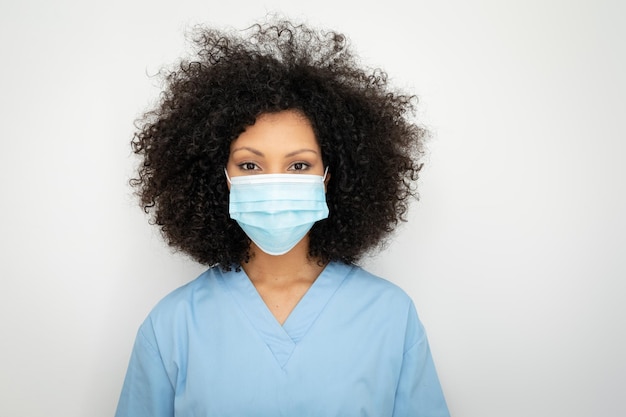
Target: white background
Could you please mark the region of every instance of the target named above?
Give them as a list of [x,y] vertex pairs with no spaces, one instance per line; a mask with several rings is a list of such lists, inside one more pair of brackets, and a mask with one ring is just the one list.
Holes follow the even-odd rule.
[[403,287],[413,297],[426,327],[451,412],[456,417],[513,417],[517,416],[620,417],[626,415],[626,259],[626,133],[626,46],[625,4],[621,1],[495,1],[384,1],[370,7],[365,1],[117,1],[2,1],[0,8],[0,358],[0,416],[101,417],[113,415],[137,327],[157,300],[204,269],[166,247],[146,221],[127,184],[135,163],[129,146],[134,120],[158,95],[158,82],[149,76],[189,50],[183,34],[191,24],[202,22],[243,28],[272,10],[347,34],[366,65],[384,67],[395,86],[416,92],[421,98],[421,116],[433,133],[421,182],[421,199],[386,251],[364,262],[368,268]]

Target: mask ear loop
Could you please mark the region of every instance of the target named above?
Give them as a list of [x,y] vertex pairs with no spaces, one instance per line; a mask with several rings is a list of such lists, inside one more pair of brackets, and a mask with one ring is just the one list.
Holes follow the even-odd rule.
[[224,172],[228,183],[231,184],[232,184],[231,180],[229,176],[226,168],[224,168]]
[[329,166],[326,166],[323,177],[322,181],[325,182],[329,168]]

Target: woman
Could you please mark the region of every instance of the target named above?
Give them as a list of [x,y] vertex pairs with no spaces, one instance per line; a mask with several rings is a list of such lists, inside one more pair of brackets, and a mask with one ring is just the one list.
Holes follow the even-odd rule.
[[241,34],[202,29],[196,33],[197,60],[185,61],[169,74],[160,105],[146,115],[133,143],[135,152],[144,159],[134,182],[145,210],[152,213],[169,244],[211,268],[195,280],[169,294],[153,310],[139,330],[118,407],[116,417],[161,416],[449,416],[424,333],[410,298],[400,288],[363,270],[353,264],[368,250],[378,246],[405,214],[418,172],[423,130],[408,120],[414,98],[390,91],[383,71],[369,73],[358,67],[341,34],[322,33],[283,21],[256,26]]

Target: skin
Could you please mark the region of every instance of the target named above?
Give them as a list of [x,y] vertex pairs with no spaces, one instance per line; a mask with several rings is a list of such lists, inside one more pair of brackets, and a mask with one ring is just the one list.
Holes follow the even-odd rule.
[[[290,110],[258,116],[254,125],[250,126],[231,144],[229,158],[226,168],[230,178],[245,175],[276,174],[280,173],[297,175],[304,174],[324,176],[324,170],[321,151],[310,123],[306,117],[295,111]],[[270,311],[281,325],[286,321],[290,313],[308,290],[324,268],[317,260],[308,258],[309,239],[307,234],[292,250],[285,254],[277,256],[267,254],[251,243],[251,260],[242,266],[247,275]],[[326,184],[330,178],[330,174],[326,174]]]

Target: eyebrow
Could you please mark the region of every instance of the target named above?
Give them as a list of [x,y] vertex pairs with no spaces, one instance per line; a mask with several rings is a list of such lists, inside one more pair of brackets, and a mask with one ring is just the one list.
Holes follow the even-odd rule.
[[236,152],[244,150],[246,150],[250,152],[259,156],[263,156],[265,155],[261,152],[253,148],[247,147],[241,147],[234,149],[230,152],[233,154]]
[[313,153],[317,155],[317,151],[316,151],[312,149],[305,148],[301,149],[294,151],[291,152],[284,156],[287,157],[291,157],[296,155],[302,153],[308,152]]
[[[244,146],[245,147],[241,147],[234,149],[233,149],[231,153],[235,154],[234,153],[239,151],[246,150],[254,154],[262,157],[265,156],[263,153],[258,150],[255,149],[250,147]],[[312,149],[304,148],[303,149],[299,149],[291,152],[285,155],[285,157],[292,157],[298,154],[308,152],[313,153],[317,155],[319,153],[318,152]]]

